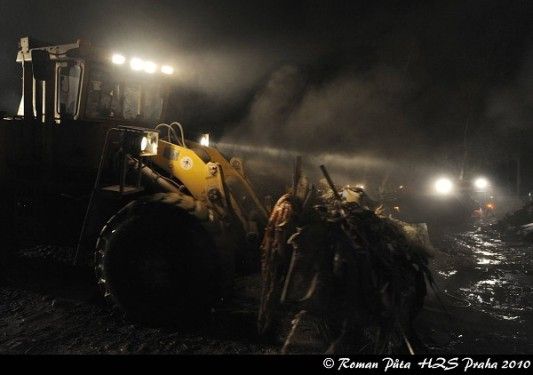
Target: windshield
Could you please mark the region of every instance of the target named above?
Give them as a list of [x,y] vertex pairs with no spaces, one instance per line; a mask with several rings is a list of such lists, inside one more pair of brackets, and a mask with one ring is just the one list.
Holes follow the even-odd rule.
[[156,121],[160,119],[163,105],[163,99],[161,93],[161,85],[157,83],[128,81],[112,75],[110,70],[101,67],[97,67],[92,70],[87,85],[87,98],[85,116],[90,119],[116,119],[150,121]]

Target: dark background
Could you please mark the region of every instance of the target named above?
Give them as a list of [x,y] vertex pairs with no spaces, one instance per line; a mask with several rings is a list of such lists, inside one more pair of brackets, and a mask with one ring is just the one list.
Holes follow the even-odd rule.
[[20,69],[15,62],[18,39],[26,35],[54,43],[70,42],[80,37],[112,50],[176,65],[176,118],[190,128],[214,130],[217,138],[227,143],[268,146],[279,149],[330,156],[331,161],[362,160],[366,168],[373,165],[419,165],[458,174],[464,156],[465,132],[467,149],[466,174],[485,173],[506,189],[513,189],[517,158],[522,162],[522,193],[533,187],[532,155],[533,71],[533,3],[529,1],[292,1],[118,1],[22,1],[0,0],[1,30],[0,43],[0,109],[16,112],[20,93]]

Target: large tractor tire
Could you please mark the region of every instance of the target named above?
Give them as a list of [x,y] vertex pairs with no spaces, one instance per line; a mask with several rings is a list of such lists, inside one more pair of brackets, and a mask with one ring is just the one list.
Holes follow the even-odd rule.
[[102,230],[96,245],[95,262],[96,277],[107,299],[124,313],[128,319],[148,325],[175,324],[194,321],[207,315],[218,298],[218,261],[214,241],[204,226],[208,219],[207,210],[191,197],[183,194],[173,193],[145,197],[130,203],[109,220]]

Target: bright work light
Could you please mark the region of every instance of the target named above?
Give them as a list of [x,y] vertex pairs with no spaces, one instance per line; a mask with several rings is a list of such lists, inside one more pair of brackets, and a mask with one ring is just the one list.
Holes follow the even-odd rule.
[[128,153],[134,156],[152,156],[157,155],[159,135],[159,132],[149,129],[130,126],[118,126],[122,134],[122,148]]
[[147,60],[144,64],[144,71],[147,73],[152,74],[156,72],[157,70],[157,66],[155,63],[148,61]]
[[435,183],[435,191],[439,194],[443,195],[447,195],[451,193],[453,189],[453,185],[452,181],[448,178],[444,177],[438,179]]
[[168,75],[172,75],[174,72],[174,68],[171,66],[167,65],[163,65],[161,68],[161,72],[164,74]]
[[478,177],[474,182],[474,186],[478,189],[482,191],[483,191],[488,187],[489,183],[487,179],[483,177]]
[[209,138],[209,134],[202,134],[201,138],[200,139],[200,143],[202,146],[209,147],[210,143]]
[[[130,68],[134,71],[144,71],[145,73],[152,74],[159,72],[166,75],[170,75],[174,74],[174,68],[169,65],[163,65],[159,67],[155,62],[149,61],[144,61],[143,59],[136,57],[132,57],[129,61]],[[116,65],[124,65],[127,59],[123,54],[116,53],[111,56],[111,62]]]
[[148,146],[149,142],[148,138],[145,136],[143,137],[142,137],[140,149],[142,152],[146,150]]
[[139,58],[132,58],[130,61],[130,65],[131,69],[135,71],[139,71],[143,70],[145,65],[143,60]]
[[113,54],[112,57],[112,63],[118,65],[122,65],[125,63],[126,59],[123,55],[119,54]]

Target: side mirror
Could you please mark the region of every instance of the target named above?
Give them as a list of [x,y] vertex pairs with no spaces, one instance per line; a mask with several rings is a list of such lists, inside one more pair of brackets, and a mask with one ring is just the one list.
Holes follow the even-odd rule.
[[47,81],[52,79],[53,75],[53,70],[49,52],[45,50],[32,50],[31,55],[33,75],[34,79],[38,81]]

